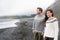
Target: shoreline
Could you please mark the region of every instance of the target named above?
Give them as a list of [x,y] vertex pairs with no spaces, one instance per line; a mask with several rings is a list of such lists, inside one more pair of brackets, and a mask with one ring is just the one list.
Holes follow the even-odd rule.
[[[19,22],[15,25],[19,25],[16,27],[3,29],[0,29],[0,40],[6,40],[4,39],[9,40],[33,40],[32,27],[32,25],[33,19],[28,19],[30,18],[26,19],[21,19],[20,18],[21,22]],[[60,25],[60,18],[58,19],[59,21],[59,27]],[[60,40],[60,31],[59,32],[59,40]],[[60,27],[58,28],[60,29]]]

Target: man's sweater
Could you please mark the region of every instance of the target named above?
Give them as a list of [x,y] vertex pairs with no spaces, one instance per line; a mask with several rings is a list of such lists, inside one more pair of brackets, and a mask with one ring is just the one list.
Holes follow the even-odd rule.
[[34,32],[43,32],[44,30],[43,23],[45,16],[41,14],[42,15],[36,15],[33,22],[33,28],[31,29],[34,29]]
[[58,26],[58,22],[57,18],[53,17],[49,18],[46,22],[46,25],[44,33],[44,38],[46,36],[47,37],[54,38],[54,40],[58,40],[58,31],[59,33],[58,29],[59,30]]

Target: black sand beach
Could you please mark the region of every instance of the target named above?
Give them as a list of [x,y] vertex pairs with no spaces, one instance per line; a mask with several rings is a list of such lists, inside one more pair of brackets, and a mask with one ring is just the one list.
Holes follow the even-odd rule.
[[[19,26],[14,28],[6,28],[6,29],[0,29],[0,40],[33,40],[33,34],[32,34],[32,22],[33,22],[33,19],[29,19],[28,17],[27,19],[21,19],[21,22],[15,24]],[[60,32],[59,32],[59,40],[60,40]],[[59,24],[60,24],[60,19],[58,19],[59,20]],[[60,25],[59,25],[60,26]],[[60,27],[59,28],[60,28]]]

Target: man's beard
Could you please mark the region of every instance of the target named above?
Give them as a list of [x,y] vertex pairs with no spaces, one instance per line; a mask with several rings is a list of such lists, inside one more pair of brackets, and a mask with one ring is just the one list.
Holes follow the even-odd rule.
[[37,13],[39,15],[42,13]]

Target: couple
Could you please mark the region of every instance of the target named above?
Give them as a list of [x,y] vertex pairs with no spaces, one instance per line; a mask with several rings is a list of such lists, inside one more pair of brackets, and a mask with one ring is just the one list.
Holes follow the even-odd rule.
[[42,16],[42,10],[43,12],[42,8],[38,7],[37,10],[37,14],[34,19],[33,24],[32,31],[34,35],[34,40],[58,40],[58,34],[59,30],[58,26],[58,22],[57,18],[54,17],[53,10],[51,9],[47,9],[44,16],[43,14]]

